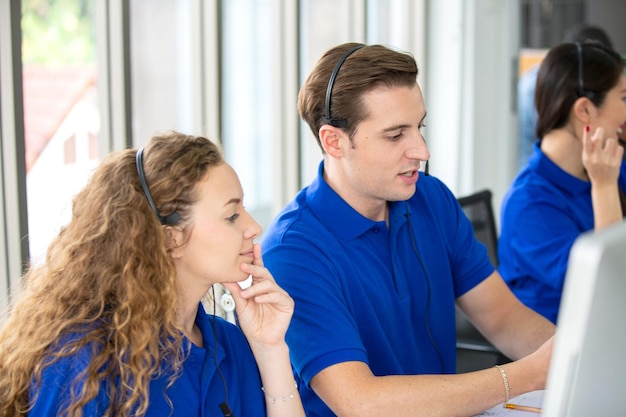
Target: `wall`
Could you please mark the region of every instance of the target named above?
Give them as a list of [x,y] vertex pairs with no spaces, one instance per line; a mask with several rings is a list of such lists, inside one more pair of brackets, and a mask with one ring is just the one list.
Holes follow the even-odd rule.
[[610,36],[616,50],[620,51],[622,54],[626,54],[626,1],[622,0],[587,0],[586,4],[587,14],[587,19],[589,23],[597,24],[605,29]]

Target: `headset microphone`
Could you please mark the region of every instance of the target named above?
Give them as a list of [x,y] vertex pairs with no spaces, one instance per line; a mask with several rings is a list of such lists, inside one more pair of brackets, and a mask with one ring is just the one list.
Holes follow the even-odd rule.
[[234,417],[234,416],[227,403],[225,402],[224,402],[219,405],[221,411],[224,416],[225,417]]
[[[429,176],[429,160],[426,160],[425,163],[425,168],[424,172],[426,176]],[[422,134],[422,140],[423,140],[425,145],[427,145],[426,140]]]

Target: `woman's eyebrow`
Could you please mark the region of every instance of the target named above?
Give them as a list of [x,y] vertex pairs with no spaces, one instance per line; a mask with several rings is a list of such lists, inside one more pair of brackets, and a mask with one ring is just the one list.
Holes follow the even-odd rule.
[[236,205],[242,202],[240,198],[231,198],[231,199],[227,201],[224,205],[224,207],[230,205],[230,204],[234,204]]

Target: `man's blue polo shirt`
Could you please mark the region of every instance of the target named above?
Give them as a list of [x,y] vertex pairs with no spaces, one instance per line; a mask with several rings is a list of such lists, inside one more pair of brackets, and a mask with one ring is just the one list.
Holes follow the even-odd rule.
[[389,203],[389,225],[365,218],[345,202],[322,178],[323,163],[321,162],[317,178],[299,193],[266,230],[262,244],[264,262],[277,281],[295,299],[295,311],[287,336],[292,361],[308,416],[334,416],[309,387],[310,379],[328,366],[347,361],[366,362],[376,376],[439,373],[454,373],[456,368],[455,299],[478,284],[493,272],[485,247],[475,240],[472,227],[452,193],[436,177],[420,175],[416,193],[407,201]]
[[[556,324],[566,272],[570,250],[574,242],[581,234],[594,229],[594,220],[591,196],[591,183],[577,178],[562,170],[541,151],[540,144],[536,143],[528,164],[518,175],[504,197],[501,210],[501,234],[499,240],[499,272],[516,295],[522,302]],[[622,163],[619,184],[622,190],[626,190],[626,163]]]
[[[200,304],[196,322],[203,334],[204,348],[192,345],[190,354],[184,363],[181,375],[166,392],[173,405],[173,413],[163,394],[167,384],[167,374],[150,382],[149,403],[147,417],[187,416],[192,417],[207,416],[223,416],[218,405],[225,401],[226,395],[223,383],[215,365],[217,361],[228,388],[228,403],[235,416],[266,416],[264,398],[257,366],[248,344],[240,329],[219,317],[215,317],[215,328],[218,341],[216,353],[213,328],[213,316],[208,316]],[[31,390],[31,396],[38,392],[37,400],[29,415],[41,417],[56,417],[64,401],[68,400],[70,384],[90,360],[90,348],[86,347],[73,356],[61,359],[44,370],[41,390]],[[106,383],[102,382],[99,395],[83,409],[83,417],[101,417],[109,403],[106,393]]]

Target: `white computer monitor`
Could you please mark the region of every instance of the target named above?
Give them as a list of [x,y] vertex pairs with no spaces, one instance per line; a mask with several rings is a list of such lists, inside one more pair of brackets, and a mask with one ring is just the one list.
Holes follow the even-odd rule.
[[557,323],[558,328],[543,403],[542,416],[557,417],[626,416],[626,221],[600,232],[583,234],[576,242],[571,250],[559,315]]

